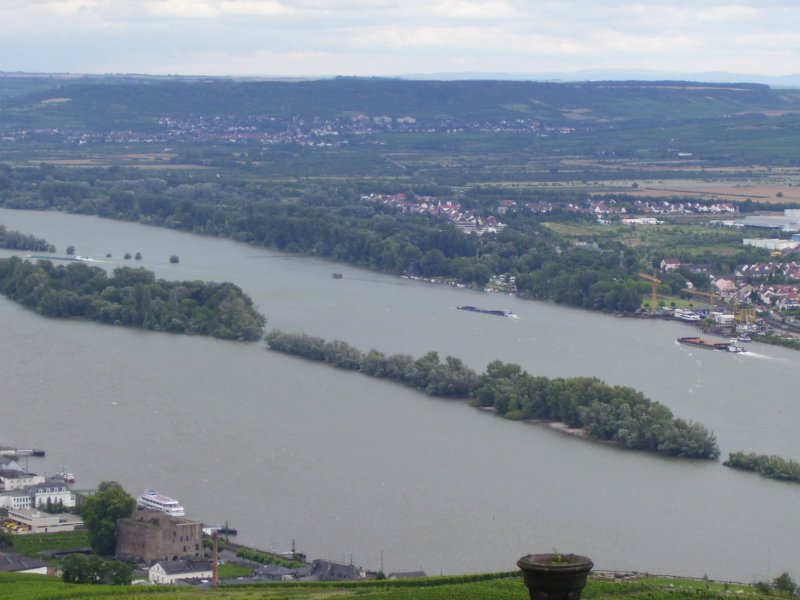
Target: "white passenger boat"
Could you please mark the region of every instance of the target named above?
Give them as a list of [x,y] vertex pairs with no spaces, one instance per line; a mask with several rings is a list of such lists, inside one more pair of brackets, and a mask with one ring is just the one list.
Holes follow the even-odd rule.
[[137,509],[144,509],[155,510],[166,514],[170,516],[181,517],[185,515],[185,511],[183,506],[178,501],[174,499],[160,494],[154,490],[148,489],[142,495],[137,498]]

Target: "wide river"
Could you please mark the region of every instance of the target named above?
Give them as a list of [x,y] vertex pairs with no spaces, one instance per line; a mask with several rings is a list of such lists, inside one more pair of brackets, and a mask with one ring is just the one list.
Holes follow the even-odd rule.
[[[28,461],[31,470],[51,474],[65,467],[78,475],[78,489],[114,478],[135,496],[149,486],[181,500],[190,516],[211,524],[230,521],[243,543],[285,552],[295,543],[310,556],[348,562],[385,572],[423,569],[430,574],[514,569],[517,558],[530,552],[573,551],[591,556],[599,569],[637,570],[741,581],[771,579],[785,570],[800,578],[800,487],[725,468],[720,463],[663,458],[576,439],[535,425],[506,421],[458,402],[433,399],[398,385],[271,352],[261,343],[239,343],[43,318],[0,296],[0,445],[44,447],[47,457]],[[268,327],[344,340],[360,348],[420,355],[431,350],[459,357],[478,371],[494,358],[517,363],[533,373],[550,376],[589,375],[638,388],[682,418],[701,422],[715,432],[723,453],[742,450],[800,459],[800,353],[753,343],[748,354],[735,355],[680,346],[675,339],[694,330],[677,323],[618,318],[541,303],[406,280],[311,259],[294,257],[229,241],[84,216],[0,210],[0,224],[54,242],[61,255],[69,243],[107,268],[138,263],[165,279],[231,281],[242,287],[268,319]],[[515,311],[518,320],[455,310],[461,303]],[[139,251],[143,261],[123,261],[122,254]],[[180,256],[180,264],[168,264],[172,253]]]

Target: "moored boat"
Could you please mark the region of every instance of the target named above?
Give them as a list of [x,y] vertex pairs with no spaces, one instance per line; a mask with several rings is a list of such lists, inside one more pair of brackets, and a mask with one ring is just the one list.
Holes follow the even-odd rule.
[[137,509],[155,510],[166,514],[170,516],[180,517],[185,516],[185,511],[183,506],[175,499],[162,495],[151,489],[147,489],[142,495],[137,498]]
[[61,481],[70,484],[74,484],[76,480],[74,474],[70,472],[63,471],[55,474],[52,479],[56,481]]
[[673,317],[679,320],[686,322],[693,322],[691,323],[699,322],[701,319],[700,315],[692,311],[686,309],[682,309],[676,308],[673,312]]

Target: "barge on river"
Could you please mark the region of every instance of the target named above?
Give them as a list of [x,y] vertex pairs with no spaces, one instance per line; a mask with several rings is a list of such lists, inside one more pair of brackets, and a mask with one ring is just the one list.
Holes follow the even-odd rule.
[[745,352],[745,349],[733,342],[720,342],[698,337],[680,337],[677,341],[682,344],[708,349],[715,350],[738,353]]
[[457,306],[457,309],[460,310],[479,313],[512,318],[517,316],[513,312],[504,310],[484,309],[473,306],[467,305],[462,306]]

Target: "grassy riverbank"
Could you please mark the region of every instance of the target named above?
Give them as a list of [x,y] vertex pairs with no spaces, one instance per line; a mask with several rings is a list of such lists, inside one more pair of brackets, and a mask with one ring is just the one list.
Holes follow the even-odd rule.
[[[73,585],[63,583],[56,578],[31,575],[0,574],[0,587],[6,597],[22,600],[37,600],[47,598],[91,598],[98,600],[121,597],[142,596],[152,599],[210,598],[243,599],[252,598],[306,600],[322,600],[333,598],[428,600],[520,600],[529,596],[519,575],[514,573],[467,576],[437,577],[414,580],[352,582],[300,583],[272,583],[260,585],[230,586],[203,590],[190,587],[180,587]],[[618,580],[593,577],[589,581],[583,595],[585,600],[612,598],[663,600],[691,597],[709,599],[731,597],[758,599],[778,596],[776,591],[768,592],[765,585],[755,586],[673,578],[646,577]]]

